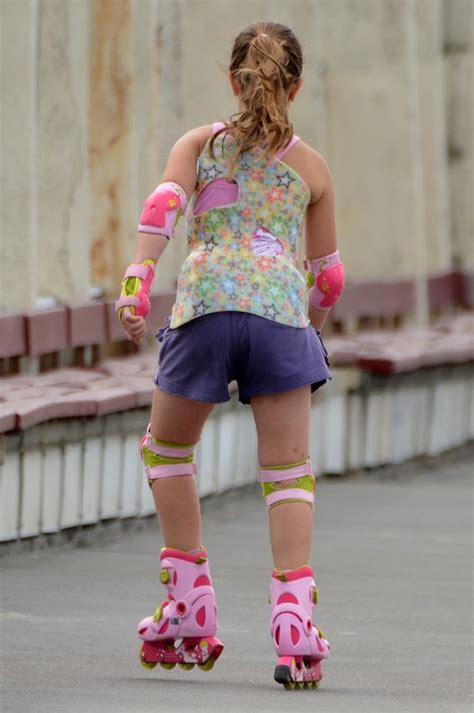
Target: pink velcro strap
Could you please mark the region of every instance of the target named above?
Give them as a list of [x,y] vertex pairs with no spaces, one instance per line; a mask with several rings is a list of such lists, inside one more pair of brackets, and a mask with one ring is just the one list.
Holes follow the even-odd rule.
[[300,141],[300,137],[293,135],[289,142],[276,153],[275,156],[278,160],[282,160],[284,157],[294,145]]
[[119,311],[121,308],[129,306],[136,306],[140,304],[140,298],[133,296],[121,296],[115,303],[115,311]]
[[303,261],[304,269],[311,272],[315,273],[319,273],[326,269],[335,265],[341,262],[339,251],[339,249],[333,253],[322,257],[310,260],[306,259]]
[[182,463],[178,464],[168,464],[158,465],[151,467],[146,465],[145,470],[146,474],[149,480],[166,477],[186,475],[195,475],[197,472],[197,466],[193,463]]
[[267,469],[263,469],[259,470],[258,481],[261,482],[274,482],[292,479],[304,476],[305,475],[313,475],[311,460],[309,458],[304,464],[287,468],[281,470]]
[[314,493],[311,493],[301,488],[287,488],[269,494],[266,498],[267,507],[269,507],[281,501],[294,500],[307,502],[312,505],[314,504]]
[[139,278],[143,280],[148,276],[150,268],[154,274],[154,270],[150,264],[142,265],[144,264],[135,264],[131,263],[127,269],[124,276],[124,279],[134,277]]

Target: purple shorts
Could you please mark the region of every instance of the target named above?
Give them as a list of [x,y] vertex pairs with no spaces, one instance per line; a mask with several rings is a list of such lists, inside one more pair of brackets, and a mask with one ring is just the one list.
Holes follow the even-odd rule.
[[304,328],[290,327],[250,313],[233,311],[221,311],[196,318],[174,329],[167,327],[158,331],[156,337],[162,343],[155,382],[161,390],[193,400],[211,403],[221,403],[229,400],[228,384],[232,381],[237,381],[239,389],[239,400],[244,404],[249,404],[252,396],[270,394],[294,389],[310,383],[312,392],[323,385],[331,376],[327,354],[319,332],[311,326]]

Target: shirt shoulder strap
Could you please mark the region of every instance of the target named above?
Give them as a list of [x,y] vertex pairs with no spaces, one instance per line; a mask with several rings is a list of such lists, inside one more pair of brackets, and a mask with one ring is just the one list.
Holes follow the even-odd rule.
[[214,122],[212,126],[212,135],[213,135],[219,131],[219,130],[225,126],[225,123],[223,122]]
[[282,160],[286,154],[295,144],[301,140],[299,136],[293,135],[289,142],[275,154],[275,155],[278,160]]

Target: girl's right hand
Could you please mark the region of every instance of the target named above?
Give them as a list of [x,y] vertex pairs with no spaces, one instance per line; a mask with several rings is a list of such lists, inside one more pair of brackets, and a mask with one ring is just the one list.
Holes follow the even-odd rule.
[[121,321],[122,325],[128,336],[129,340],[133,341],[135,344],[139,344],[146,332],[146,324],[143,317],[132,315],[128,308],[124,308]]

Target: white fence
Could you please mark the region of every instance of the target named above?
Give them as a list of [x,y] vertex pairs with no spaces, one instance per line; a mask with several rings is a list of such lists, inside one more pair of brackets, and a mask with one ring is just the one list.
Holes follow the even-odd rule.
[[[152,496],[142,469],[138,445],[147,425],[148,408],[91,419],[77,419],[45,423],[18,434],[6,434],[0,438],[0,541],[10,541],[55,533],[108,520],[150,515],[154,512]],[[474,366],[468,364],[427,370],[388,378],[374,378],[349,370],[334,370],[335,380],[323,388],[313,399],[311,429],[311,456],[316,474],[341,474],[351,470],[401,462],[420,455],[435,455],[465,443],[474,437]],[[202,439],[197,448],[198,485],[202,497],[256,481],[257,466],[257,439],[251,409],[238,403],[235,397],[228,403],[215,409],[205,426]]]

